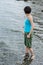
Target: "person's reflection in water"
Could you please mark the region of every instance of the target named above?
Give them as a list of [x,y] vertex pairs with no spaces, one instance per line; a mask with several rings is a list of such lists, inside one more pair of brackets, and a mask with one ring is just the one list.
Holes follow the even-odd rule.
[[30,58],[27,60],[23,61],[21,65],[30,65],[33,60]]

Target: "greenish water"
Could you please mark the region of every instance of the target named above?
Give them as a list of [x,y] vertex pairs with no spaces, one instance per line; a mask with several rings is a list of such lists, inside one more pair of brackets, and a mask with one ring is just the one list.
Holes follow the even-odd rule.
[[[24,40],[23,38],[24,36],[21,31],[22,29],[23,31],[23,27],[25,16],[25,15],[23,11],[23,8],[27,5],[31,6],[32,10],[32,13],[31,14],[33,15],[33,19],[35,24],[35,28],[33,34],[33,41],[32,42],[33,46],[32,46],[34,50],[35,55],[35,59],[32,61],[31,65],[43,65],[43,14],[42,9],[43,11],[42,7],[43,9],[43,1],[41,0],[41,3],[40,1],[36,1],[34,0],[25,2],[23,1],[8,0],[1,0],[0,3],[0,65],[20,65],[22,63],[24,52],[25,54],[25,48],[24,43],[23,39]],[[26,64],[29,65],[29,64],[30,63]],[[25,63],[24,65],[26,65]]]

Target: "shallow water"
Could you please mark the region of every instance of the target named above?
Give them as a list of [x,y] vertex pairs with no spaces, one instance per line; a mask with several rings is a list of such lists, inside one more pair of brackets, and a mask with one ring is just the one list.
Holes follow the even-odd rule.
[[23,26],[25,17],[25,15],[23,11],[23,8],[27,5],[31,6],[32,8],[32,13],[31,14],[33,15],[33,19],[35,24],[35,28],[33,34],[33,41],[32,42],[33,46],[32,46],[34,50],[35,55],[36,56],[34,61],[33,59],[33,62],[30,64],[33,65],[43,65],[43,14],[42,9],[43,11],[42,7],[43,9],[43,4],[42,0],[41,1],[40,3],[40,1],[36,1],[34,0],[25,2],[23,1],[8,0],[1,0],[0,3],[0,65],[18,65],[22,63],[24,52],[25,54],[25,48],[23,40],[24,40],[23,37],[23,35],[21,31],[23,30]]

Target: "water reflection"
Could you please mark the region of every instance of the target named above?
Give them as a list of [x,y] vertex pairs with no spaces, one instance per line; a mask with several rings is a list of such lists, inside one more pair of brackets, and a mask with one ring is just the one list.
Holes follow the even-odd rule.
[[33,60],[31,58],[27,60],[27,58],[24,62],[24,59],[21,64],[19,61],[15,64],[18,65],[30,65],[31,64]]
[[28,60],[22,61],[24,62],[20,65],[30,65],[31,64],[33,60],[31,58]]

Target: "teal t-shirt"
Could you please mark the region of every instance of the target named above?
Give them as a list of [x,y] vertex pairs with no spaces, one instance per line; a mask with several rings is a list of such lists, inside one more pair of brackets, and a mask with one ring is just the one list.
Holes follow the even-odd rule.
[[26,18],[26,20],[24,22],[24,32],[30,32],[32,26],[31,25],[30,20]]

